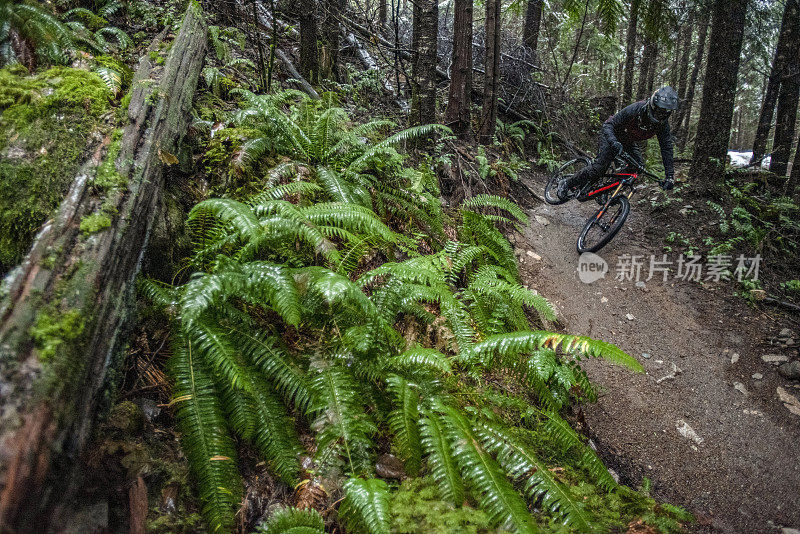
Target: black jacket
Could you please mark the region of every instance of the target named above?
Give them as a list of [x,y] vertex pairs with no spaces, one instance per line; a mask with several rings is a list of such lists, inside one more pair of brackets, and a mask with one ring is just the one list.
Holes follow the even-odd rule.
[[674,177],[673,146],[673,141],[668,121],[661,124],[652,124],[646,116],[646,101],[640,101],[627,106],[605,121],[602,127],[603,134],[610,143],[618,141],[624,145],[642,142],[652,137],[657,136],[660,147],[665,174],[668,178]]

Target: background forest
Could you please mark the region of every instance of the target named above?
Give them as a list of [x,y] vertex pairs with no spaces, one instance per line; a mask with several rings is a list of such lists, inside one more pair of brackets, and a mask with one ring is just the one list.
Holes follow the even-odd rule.
[[[727,279],[724,288],[745,306],[799,310],[800,168],[800,2],[796,0],[526,0],[295,0],[0,0],[0,311],[0,532],[434,532],[681,532],[706,528],[705,520],[655,494],[646,475],[635,480],[607,468],[585,422],[581,405],[596,402],[599,392],[582,366],[590,358],[642,373],[642,363],[609,340],[566,333],[555,306],[531,286],[519,253],[531,206],[541,201],[539,178],[573,157],[594,154],[599,125],[616,111],[667,84],[677,89],[681,105],[670,121],[676,147],[678,188],[668,195],[646,194],[652,222],[646,233],[666,252],[759,256],[772,267],[759,281]],[[663,175],[659,150],[651,143],[646,152],[648,168]]]

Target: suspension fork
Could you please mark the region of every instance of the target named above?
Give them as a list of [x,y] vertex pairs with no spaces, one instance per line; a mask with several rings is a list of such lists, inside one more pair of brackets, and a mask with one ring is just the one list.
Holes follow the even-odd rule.
[[[604,205],[598,212],[596,216],[596,220],[600,221],[600,219],[607,209],[613,199],[616,197],[623,185],[622,180],[620,182],[612,194],[608,198]],[[632,195],[632,190],[628,196]],[[613,220],[609,223],[613,224]]]

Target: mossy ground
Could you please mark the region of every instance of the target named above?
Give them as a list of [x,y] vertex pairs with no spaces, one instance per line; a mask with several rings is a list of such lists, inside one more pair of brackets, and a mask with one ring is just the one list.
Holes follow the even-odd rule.
[[110,109],[112,96],[103,81],[98,75],[85,70],[62,67],[53,68],[36,75],[29,75],[20,67],[0,70],[0,184],[0,274],[5,272],[20,261],[30,246],[37,231],[62,200],[86,155],[88,141],[102,126],[101,116]]

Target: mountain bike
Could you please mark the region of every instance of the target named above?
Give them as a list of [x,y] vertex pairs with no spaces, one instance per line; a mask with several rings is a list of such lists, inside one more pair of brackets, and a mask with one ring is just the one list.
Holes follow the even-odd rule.
[[598,181],[588,183],[580,189],[572,189],[567,199],[561,200],[556,194],[560,181],[568,178],[591,163],[591,159],[584,157],[576,158],[564,164],[552,174],[545,188],[544,197],[549,204],[556,205],[562,204],[574,198],[580,202],[595,200],[601,207],[593,216],[588,219],[577,240],[577,253],[597,252],[613,239],[622,227],[630,212],[630,199],[636,189],[637,181],[642,175],[659,181],[659,177],[648,171],[631,156],[624,153],[616,158],[609,171]]

